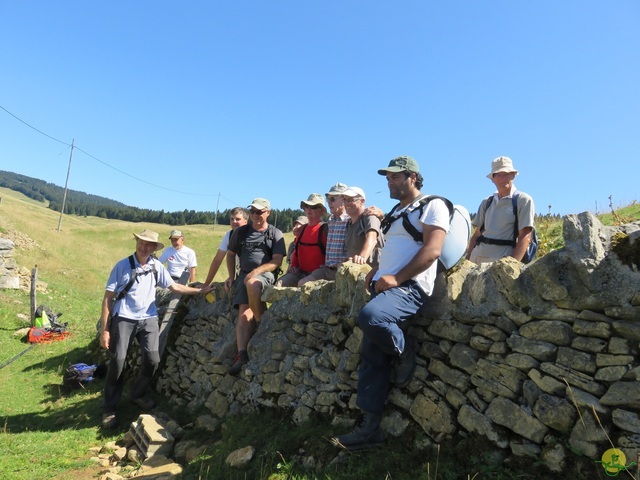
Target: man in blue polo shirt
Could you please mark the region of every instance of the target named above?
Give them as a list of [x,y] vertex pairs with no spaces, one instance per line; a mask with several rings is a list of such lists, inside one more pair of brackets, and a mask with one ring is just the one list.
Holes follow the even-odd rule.
[[122,395],[124,383],[123,373],[127,352],[135,337],[138,341],[142,355],[142,365],[130,396],[132,402],[144,410],[150,410],[155,406],[155,402],[144,395],[157,369],[160,359],[158,350],[159,342],[159,323],[156,305],[156,285],[181,294],[192,295],[211,292],[211,287],[197,288],[185,286],[174,282],[167,270],[153,255],[155,251],[163,249],[164,245],[158,241],[158,233],[145,229],[141,234],[133,234],[136,240],[136,249],[134,254],[118,262],[111,271],[106,287],[102,305],[100,328],[100,345],[111,354],[105,385],[102,425],[105,429],[117,426],[116,408]]

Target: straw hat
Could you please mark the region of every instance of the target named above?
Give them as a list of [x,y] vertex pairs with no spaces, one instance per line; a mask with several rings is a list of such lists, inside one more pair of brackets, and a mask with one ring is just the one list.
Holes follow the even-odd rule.
[[159,234],[150,230],[146,229],[140,234],[133,233],[133,235],[136,239],[154,243],[156,243],[155,251],[161,250],[165,248],[164,244],[158,241]]

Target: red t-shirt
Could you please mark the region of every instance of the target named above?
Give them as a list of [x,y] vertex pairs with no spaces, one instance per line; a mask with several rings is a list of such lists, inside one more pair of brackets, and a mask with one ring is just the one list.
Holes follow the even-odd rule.
[[323,232],[322,244],[326,246],[326,233],[327,229],[322,229],[322,223],[312,226],[306,225],[296,242],[296,247],[292,256],[291,266],[297,267],[301,270],[309,273],[317,269],[325,263],[325,256],[318,243],[318,236]]

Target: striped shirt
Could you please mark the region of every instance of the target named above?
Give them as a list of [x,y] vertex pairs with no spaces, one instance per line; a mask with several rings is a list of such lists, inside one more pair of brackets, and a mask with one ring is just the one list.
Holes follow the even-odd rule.
[[338,217],[331,215],[328,222],[328,233],[326,250],[325,263],[328,266],[336,265],[347,260],[345,245],[347,225],[350,218],[348,214],[344,213],[342,216]]

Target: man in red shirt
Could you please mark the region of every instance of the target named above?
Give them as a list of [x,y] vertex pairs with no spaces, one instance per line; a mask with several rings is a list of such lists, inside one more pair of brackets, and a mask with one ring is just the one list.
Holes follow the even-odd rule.
[[305,200],[301,201],[300,208],[304,210],[309,223],[302,227],[296,239],[289,269],[286,274],[277,281],[276,285],[284,287],[299,287],[299,281],[324,264],[327,238],[327,226],[322,221],[327,213],[323,196],[314,192]]

